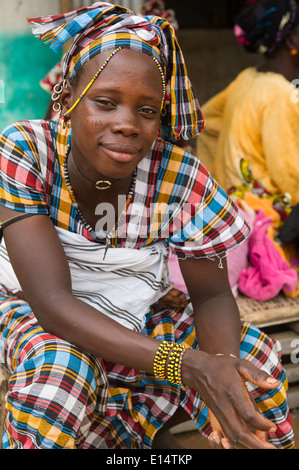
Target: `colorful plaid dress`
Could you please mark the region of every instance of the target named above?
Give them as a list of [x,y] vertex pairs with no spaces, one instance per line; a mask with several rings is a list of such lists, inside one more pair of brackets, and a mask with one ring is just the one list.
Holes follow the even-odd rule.
[[[194,390],[183,390],[168,382],[155,379],[153,375],[101,360],[44,331],[38,323],[28,303],[20,299],[2,282],[0,293],[0,359],[3,366],[11,375],[7,397],[7,416],[3,442],[4,448],[150,448],[155,434],[180,406],[187,411],[202,434],[208,436],[211,431],[205,404]],[[138,165],[136,183],[133,198],[124,220],[111,240],[112,246],[138,249],[163,240],[181,257],[207,257],[221,261],[227,250],[241,243],[248,234],[249,229],[235,206],[196,158],[173,145],[158,139],[147,157]],[[15,124],[7,128],[0,137],[0,203],[17,211],[48,215],[56,227],[91,238],[72,201],[64,177],[63,164],[71,143],[71,128],[63,129],[58,122],[28,121]],[[278,389],[270,391],[254,388],[250,390],[263,414],[277,424],[277,432],[269,437],[277,447],[293,448],[293,436],[287,403],[287,382],[285,372],[281,366],[278,344],[251,325],[243,323],[239,354],[278,379],[281,383]],[[184,342],[198,348],[190,303],[185,309],[159,310],[156,305],[149,309],[142,333],[156,338]],[[156,217],[154,212],[162,206],[167,208],[167,217]],[[1,244],[0,257],[7,260],[5,247]],[[144,208],[136,218],[135,206]],[[182,222],[181,212],[186,215]]]

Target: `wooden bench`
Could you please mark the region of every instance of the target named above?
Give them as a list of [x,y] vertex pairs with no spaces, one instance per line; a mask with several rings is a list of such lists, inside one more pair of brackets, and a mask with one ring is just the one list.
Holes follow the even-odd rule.
[[288,378],[289,386],[288,401],[290,409],[299,408],[299,295],[295,298],[289,298],[284,295],[280,295],[273,299],[263,302],[257,301],[241,295],[237,297],[237,301],[240,312],[241,318],[259,327],[270,336],[276,339],[280,342],[282,351],[282,361]]

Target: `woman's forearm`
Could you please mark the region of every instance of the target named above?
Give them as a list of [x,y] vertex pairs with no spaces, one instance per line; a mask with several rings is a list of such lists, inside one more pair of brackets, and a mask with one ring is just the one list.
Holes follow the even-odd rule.
[[50,303],[42,305],[31,305],[33,311],[39,312],[37,318],[42,327],[50,333],[60,337],[88,352],[109,361],[137,369],[144,370],[152,374],[153,370],[153,363],[155,355],[161,341],[159,341],[137,332],[128,329],[86,303],[74,297],[71,293],[62,291],[52,298]]
[[240,318],[238,308],[233,296],[229,295],[217,297],[205,302],[194,308],[194,314],[196,331],[200,349],[211,354],[225,353],[239,355],[240,337]]
[[[68,265],[63,248],[51,220],[46,216],[36,216],[11,225],[5,229],[5,239],[10,258],[26,299],[42,327],[48,332],[64,339],[69,342],[90,353],[110,361],[134,368],[152,372],[153,362],[155,354],[160,342],[144,335],[129,330],[98,311],[86,303],[76,298],[72,293],[72,284]],[[3,219],[13,216],[14,213],[3,213]]]
[[212,354],[223,353],[239,354],[240,338],[240,318],[238,308],[230,287],[227,270],[226,259],[222,258],[223,269],[219,268],[217,262],[209,259],[192,259],[182,260],[179,264],[189,292],[193,308],[195,325],[197,337],[200,349]]

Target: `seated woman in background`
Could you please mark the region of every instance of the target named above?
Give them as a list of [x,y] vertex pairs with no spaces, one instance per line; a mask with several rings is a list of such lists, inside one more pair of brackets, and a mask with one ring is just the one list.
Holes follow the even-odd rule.
[[212,98],[202,107],[205,123],[205,130],[197,141],[197,156],[209,169],[213,176],[226,191],[240,185],[250,186],[257,183],[268,192],[281,195],[287,193],[292,205],[299,203],[299,97],[295,87],[291,82],[295,77],[295,73],[299,66],[299,7],[295,0],[257,0],[242,11],[237,17],[234,31],[237,41],[250,53],[262,53],[265,59],[264,64],[256,68],[252,67],[243,70],[228,87]]
[[[7,127],[0,137],[0,215],[5,241],[1,246],[0,291],[1,362],[10,375],[3,447],[8,448],[114,448],[127,448],[176,447],[167,429],[188,416],[205,436],[213,439],[213,446],[240,448],[293,448],[294,440],[287,401],[287,378],[280,361],[279,345],[253,326],[240,322],[239,313],[228,282],[225,258],[229,250],[244,242],[250,231],[237,208],[196,157],[174,144],[178,139],[196,136],[202,129],[201,113],[187,74],[183,56],[173,30],[167,21],[158,17],[138,17],[123,7],[98,3],[67,14],[31,20],[35,33],[57,51],[68,39],[75,38],[63,61],[61,86],[55,88],[54,103],[62,118],[55,121],[23,121]],[[167,266],[169,246],[177,254],[191,302],[172,295]],[[161,116],[167,120],[169,135],[165,141],[158,136]],[[170,104],[164,102],[167,81],[170,85]]]

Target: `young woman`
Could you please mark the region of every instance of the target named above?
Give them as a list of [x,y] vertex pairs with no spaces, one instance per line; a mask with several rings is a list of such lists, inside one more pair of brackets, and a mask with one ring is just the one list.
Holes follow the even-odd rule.
[[[186,72],[183,56],[172,29],[166,20],[155,17],[140,18],[124,8],[99,3],[64,15],[33,20],[34,31],[55,50],[71,37],[75,39],[63,63],[63,82],[55,90],[54,100],[62,118],[57,121],[23,121],[8,127],[1,136],[0,214],[5,242],[2,246],[0,275],[1,349],[2,362],[11,375],[7,400],[7,418],[3,442],[5,448],[143,448],[175,446],[166,430],[173,423],[189,415],[203,434],[212,436],[216,447],[256,448],[293,447],[293,436],[286,399],[286,378],[275,342],[250,325],[240,324],[239,313],[228,283],[225,258],[227,250],[241,243],[249,233],[248,227],[234,205],[197,159],[171,142],[198,133],[202,127],[201,114]],[[188,302],[172,290],[168,279],[167,258],[169,245],[177,253],[190,297]],[[168,142],[158,138],[162,114],[170,131]],[[170,85],[170,101],[166,102],[166,84]],[[173,307],[161,307],[160,299]]]

